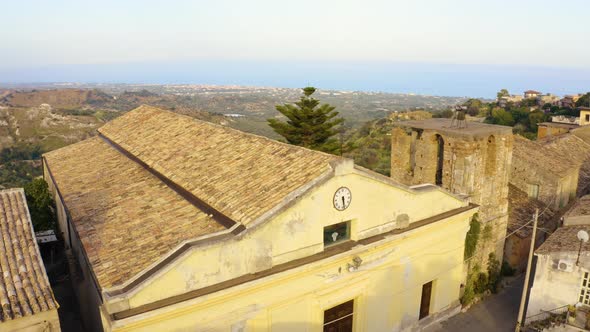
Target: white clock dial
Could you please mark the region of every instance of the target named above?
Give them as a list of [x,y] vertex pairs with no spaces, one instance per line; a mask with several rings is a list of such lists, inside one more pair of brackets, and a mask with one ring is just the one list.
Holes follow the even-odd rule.
[[342,211],[346,209],[350,205],[352,198],[351,192],[348,188],[344,187],[341,187],[335,192],[333,200],[334,206],[337,210]]

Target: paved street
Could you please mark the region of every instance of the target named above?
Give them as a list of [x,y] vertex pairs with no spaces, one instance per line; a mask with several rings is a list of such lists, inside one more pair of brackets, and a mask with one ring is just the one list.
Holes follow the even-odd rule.
[[515,279],[498,294],[490,296],[483,301],[473,306],[465,313],[461,313],[441,323],[435,325],[424,331],[431,332],[444,331],[463,332],[514,331],[522,289],[524,277],[520,276]]

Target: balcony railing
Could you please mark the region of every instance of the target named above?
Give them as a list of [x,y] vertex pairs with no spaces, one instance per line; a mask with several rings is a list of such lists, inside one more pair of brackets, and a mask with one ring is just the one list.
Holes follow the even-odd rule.
[[531,331],[540,332],[553,327],[560,326],[566,324],[567,320],[568,308],[568,304],[560,307],[545,311],[545,310],[538,314],[530,316],[525,318],[525,331]]

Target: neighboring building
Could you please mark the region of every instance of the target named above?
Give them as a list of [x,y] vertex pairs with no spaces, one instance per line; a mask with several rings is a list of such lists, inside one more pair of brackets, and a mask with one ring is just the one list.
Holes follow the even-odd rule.
[[0,331],[42,331],[46,332],[61,331],[57,309],[58,305],[54,297],[36,241],[23,189],[8,189],[0,191]]
[[523,272],[526,267],[530,248],[532,233],[532,227],[524,226],[532,220],[535,210],[538,209],[542,213],[539,218],[538,223],[538,227],[544,230],[536,233],[536,245],[544,242],[548,231],[553,231],[557,226],[554,218],[554,212],[537,199],[530,198],[528,194],[511,184],[509,186],[509,211],[508,232],[509,236],[506,238],[504,252],[504,260],[513,268]]
[[392,130],[391,175],[395,180],[408,185],[423,183],[435,184],[453,193],[463,195],[471,202],[480,206],[479,219],[483,225],[491,225],[492,236],[490,241],[479,241],[476,253],[484,266],[490,252],[494,252],[498,258],[502,257],[508,217],[508,180],[511,167],[513,136],[511,127],[492,125],[468,121],[466,129],[453,127],[450,119],[429,119],[431,120],[401,122]]
[[[531,230],[526,228],[511,234],[529,221],[535,208],[539,208],[545,212],[540,221],[541,227],[548,231],[556,229],[558,221],[553,218],[553,214],[559,214],[561,209],[565,207],[585,192],[590,184],[590,146],[583,139],[571,133],[560,136],[547,138],[535,141],[531,141],[517,135],[515,137],[512,163],[513,167],[510,177],[510,215],[508,231],[511,235],[506,239],[505,258],[513,267],[520,268],[525,267],[531,238]],[[544,233],[538,233],[536,242],[541,244],[544,239]],[[523,198],[525,194],[528,199]]]
[[551,116],[551,122],[554,123],[560,123],[565,124],[576,125],[576,127],[580,125],[580,117],[562,115],[558,115],[556,116]]
[[548,93],[549,94],[541,95],[537,96],[537,101],[538,105],[542,107],[543,106],[546,104],[557,105],[560,99],[558,96]]
[[[542,139],[548,137],[556,136],[568,133],[573,129],[580,127],[576,122],[580,123],[579,122],[579,118],[575,118],[574,123],[567,123],[565,118],[558,118],[558,121],[538,123],[538,129],[537,138]],[[553,119],[557,117],[552,117]]]
[[576,197],[580,178],[580,169],[590,153],[590,146],[580,139],[572,135],[565,135],[553,137],[549,137],[544,140],[532,141],[515,134],[512,168],[509,182],[533,198],[537,199],[557,211],[567,205],[571,199]]
[[524,92],[524,98],[527,99],[533,99],[539,97],[541,94],[542,93],[534,90],[528,90]]
[[576,129],[586,126],[590,125],[590,108],[582,107],[578,108],[580,112],[580,116],[578,117],[560,115],[551,117],[552,122],[544,122],[538,124],[538,132],[537,136],[539,140],[540,139],[550,136],[556,136],[571,132]]
[[477,206],[434,185],[406,186],[356,165],[351,160],[287,144],[143,105],[104,125],[94,137],[44,155],[44,175],[56,200],[60,228],[79,265],[78,276],[74,282],[85,324],[91,330],[118,331],[304,331],[315,330],[366,331],[419,329],[459,310],[459,295],[462,278],[465,235]]
[[590,108],[586,107],[580,107],[578,108],[580,111],[579,124],[582,126],[590,125]]
[[[533,284],[530,293],[527,316],[531,316],[566,305],[590,306],[590,242],[584,243],[578,239],[577,233],[582,230],[590,233],[590,196],[586,196],[577,202],[564,217],[564,226],[556,230],[535,252],[537,259]],[[582,317],[584,323],[586,317]],[[544,317],[540,315],[535,317]]]
[[575,108],[575,104],[582,95],[583,94],[578,94],[574,95],[567,95],[562,98],[558,103],[558,106],[562,108],[571,108],[571,109]]
[[521,95],[507,95],[509,96],[504,96],[500,97],[497,101],[500,107],[506,107],[508,103],[512,103],[516,104],[520,103],[523,99],[523,96]]
[[579,199],[563,217],[563,226],[580,225],[590,225],[590,195],[585,195]]

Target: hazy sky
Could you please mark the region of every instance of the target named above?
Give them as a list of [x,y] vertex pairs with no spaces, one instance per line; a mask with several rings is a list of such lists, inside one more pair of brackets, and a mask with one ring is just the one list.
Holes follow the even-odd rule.
[[187,1],[179,0],[153,1],[118,0],[86,1],[50,0],[4,0],[2,4],[2,17],[0,21],[0,74],[57,65],[144,63],[171,63],[207,61],[234,61],[401,62],[446,64],[519,65],[590,69],[590,0],[392,0],[382,1],[314,0]]
[[488,0],[396,0],[379,1],[315,0],[185,1],[179,0],[151,1],[107,0],[97,1],[37,0],[19,0],[2,2],[0,66],[24,66],[54,64],[84,64],[162,60],[171,61],[200,59],[351,60],[359,61],[378,60],[472,64],[516,64],[590,67],[590,2],[586,0]]

